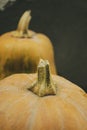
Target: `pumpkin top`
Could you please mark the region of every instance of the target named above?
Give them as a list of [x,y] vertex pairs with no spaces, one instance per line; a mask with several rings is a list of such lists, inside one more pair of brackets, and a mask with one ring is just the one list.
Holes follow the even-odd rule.
[[67,80],[62,77],[50,74],[49,64],[48,61],[45,61],[41,60],[38,66],[38,73],[36,74],[16,74],[8,77],[0,81],[0,128],[3,130],[14,130],[12,129],[20,130],[18,129],[25,130],[75,130],[87,130],[87,95],[81,88]]
[[31,11],[25,11],[21,18],[20,18],[17,29],[12,31],[8,32],[5,33],[0,36],[0,79],[1,79],[9,75],[16,73],[20,73],[25,72],[30,73],[34,73],[36,72],[38,63],[41,58],[43,59],[47,59],[51,65],[51,70],[53,74],[57,74],[56,69],[54,57],[54,52],[52,43],[50,39],[45,35],[41,33],[37,33],[29,29],[28,31],[28,27],[30,22],[31,16]]

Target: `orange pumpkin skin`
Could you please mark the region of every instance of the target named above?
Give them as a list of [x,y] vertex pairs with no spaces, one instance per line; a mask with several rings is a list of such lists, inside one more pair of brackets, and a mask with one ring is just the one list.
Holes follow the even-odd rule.
[[26,72],[30,73],[31,71],[32,73],[36,72],[37,68],[37,65],[40,59],[40,58],[47,59],[48,59],[51,65],[51,70],[54,75],[56,73],[56,69],[55,65],[54,60],[53,48],[49,39],[45,36],[41,34],[36,34],[31,38],[26,38],[22,39],[22,38],[13,37],[11,36],[12,32],[4,34],[0,38],[0,70],[1,78],[4,78],[2,77],[7,76],[14,73]]
[[[27,21],[27,20],[29,17],[29,12],[25,12],[24,16],[25,15],[22,19],[22,22],[20,19],[19,24],[19,25],[17,30],[6,33],[0,36],[0,78],[3,78],[11,74],[18,73],[26,72],[29,73],[34,73],[36,72],[38,63],[41,58],[49,60],[51,66],[51,70],[54,75],[56,72],[56,70],[54,58],[54,53],[52,44],[49,38],[43,34],[39,33],[36,33],[30,30],[26,29],[26,27],[22,25],[22,24],[25,19],[25,26]],[[27,18],[25,17],[26,15],[27,13]]]
[[87,95],[81,88],[60,76],[52,75],[53,80],[56,82],[57,86],[57,91],[56,95],[52,95],[41,97],[38,96],[32,92],[28,89],[31,84],[37,79],[37,75],[35,74],[15,74],[13,75],[8,77],[0,81],[0,130],[87,130]]

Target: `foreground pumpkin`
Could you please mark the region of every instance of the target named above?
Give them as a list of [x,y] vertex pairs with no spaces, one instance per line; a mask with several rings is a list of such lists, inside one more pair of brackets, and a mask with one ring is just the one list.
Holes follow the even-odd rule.
[[36,74],[16,74],[8,77],[0,81],[0,130],[87,130],[87,94],[79,87],[67,80],[62,77],[50,74],[49,64],[48,61],[46,61],[40,60],[40,62],[38,66],[38,73]]
[[54,61],[54,56],[53,47],[51,42],[49,38],[43,34],[37,33],[33,32],[35,31],[28,30],[28,26],[31,18],[30,12],[32,11],[25,11],[23,15],[20,19],[18,25],[17,30],[9,32],[6,33],[0,36],[0,78],[3,78],[11,74],[15,73],[19,73],[23,72],[32,73],[36,72],[38,63],[40,59],[41,58],[50,60],[49,61],[51,66],[51,70],[54,75],[56,73],[56,69]]

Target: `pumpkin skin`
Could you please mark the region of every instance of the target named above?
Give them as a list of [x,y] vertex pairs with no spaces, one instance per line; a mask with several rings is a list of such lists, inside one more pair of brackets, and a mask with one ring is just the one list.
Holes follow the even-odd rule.
[[17,30],[5,33],[0,36],[0,77],[1,79],[9,75],[16,73],[20,73],[24,72],[29,73],[34,73],[36,72],[38,63],[41,58],[49,60],[49,62],[51,66],[51,70],[54,75],[56,72],[56,68],[54,58],[54,52],[53,48],[52,43],[48,37],[43,34],[39,33],[35,33],[34,31],[28,29],[28,25],[30,21],[31,17],[30,15],[30,11],[25,11],[23,15],[20,19],[18,25]]
[[0,81],[0,130],[87,130],[87,94],[78,86],[74,84],[60,76],[55,75],[51,75],[53,80],[56,84],[56,90],[57,90],[55,95],[50,95],[41,97],[35,94],[31,91],[29,90],[29,86],[31,86],[33,82],[37,81],[37,74],[14,74]]

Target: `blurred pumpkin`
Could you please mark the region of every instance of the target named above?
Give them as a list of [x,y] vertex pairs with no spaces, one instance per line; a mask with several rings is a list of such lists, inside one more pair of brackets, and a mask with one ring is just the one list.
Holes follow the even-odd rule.
[[31,11],[25,11],[21,18],[20,19],[18,25],[17,30],[5,33],[0,36],[0,78],[3,78],[11,74],[18,73],[26,72],[27,73],[32,73],[36,72],[37,68],[37,65],[40,59],[40,58],[47,59],[48,59],[51,65],[51,70],[54,75],[56,73],[56,69],[54,61],[54,53],[52,44],[49,38],[43,34],[39,33],[35,33],[34,31],[28,30],[28,26],[31,19],[31,14],[30,16]]
[[87,94],[78,86],[65,79],[62,77],[55,75],[51,75],[50,72],[49,65],[48,61],[45,61],[41,60],[38,66],[38,69],[37,74],[15,74],[8,77],[0,81],[0,130],[87,130]]

